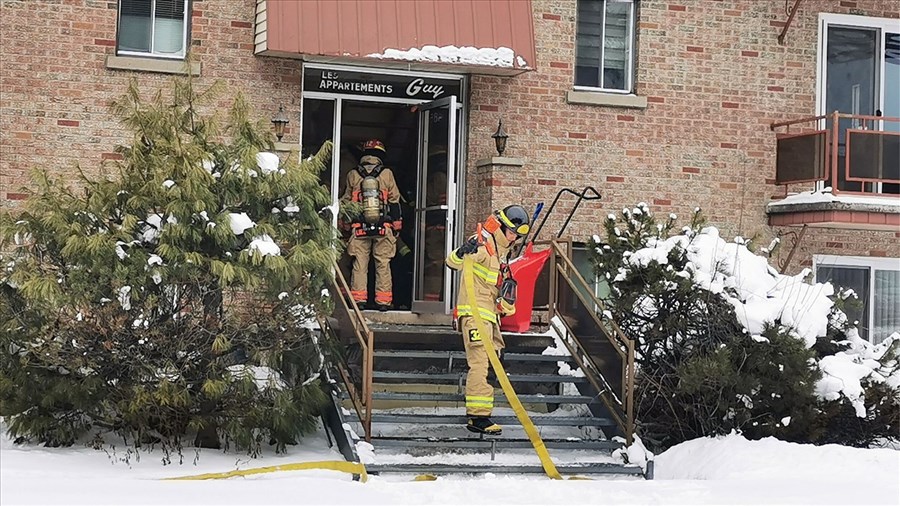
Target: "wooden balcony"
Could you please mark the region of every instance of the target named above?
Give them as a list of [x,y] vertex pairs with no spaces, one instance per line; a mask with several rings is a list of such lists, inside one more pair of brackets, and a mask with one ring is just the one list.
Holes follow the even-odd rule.
[[[769,203],[767,210],[770,226],[807,226],[877,230],[900,230],[900,118],[834,113],[829,115],[817,116],[773,124],[771,128],[777,133],[776,184],[785,186],[785,198]],[[792,190],[799,193],[787,194]]]

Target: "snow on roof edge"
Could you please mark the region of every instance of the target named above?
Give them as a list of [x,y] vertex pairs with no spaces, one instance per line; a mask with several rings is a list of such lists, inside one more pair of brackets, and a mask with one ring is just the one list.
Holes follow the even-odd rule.
[[381,53],[372,53],[365,56],[369,58],[442,63],[496,67],[529,69],[530,67],[527,62],[521,55],[517,55],[514,50],[506,47],[492,48],[477,48],[470,46],[457,47],[452,45],[440,47],[432,45],[426,45],[420,48],[412,48],[405,50],[387,48]]

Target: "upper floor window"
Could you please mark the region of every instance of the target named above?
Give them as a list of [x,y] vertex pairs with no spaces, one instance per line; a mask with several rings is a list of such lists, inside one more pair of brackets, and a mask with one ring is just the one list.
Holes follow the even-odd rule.
[[[900,192],[900,122],[896,118],[900,117],[900,42],[900,20],[893,18],[882,18],[825,13],[820,15],[820,33],[818,85],[818,114],[829,115],[836,111],[844,115],[838,118],[836,135],[830,134],[837,146],[831,161],[833,171],[825,174],[827,180],[821,185],[835,187],[840,191],[895,195]],[[832,115],[822,123],[829,132],[834,130]],[[835,174],[838,181],[832,181]]]
[[577,0],[577,13],[575,69],[575,86],[615,92],[633,92],[635,31],[635,0]]
[[153,56],[171,58],[183,58],[185,54],[188,26],[188,0],[119,0],[119,17],[117,47],[117,55]]

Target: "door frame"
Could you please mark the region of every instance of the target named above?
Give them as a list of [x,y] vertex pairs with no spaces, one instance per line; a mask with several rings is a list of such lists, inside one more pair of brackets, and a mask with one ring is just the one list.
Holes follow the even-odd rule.
[[[451,219],[455,222],[462,222],[461,217],[465,216],[466,172],[466,161],[468,130],[468,111],[467,107],[470,84],[468,74],[458,74],[390,69],[355,65],[329,64],[301,62],[300,102],[301,106],[299,131],[300,147],[302,151],[303,127],[302,104],[305,99],[331,100],[334,104],[334,123],[332,133],[333,144],[338,151],[342,141],[342,113],[344,100],[412,105],[425,104],[429,102],[418,98],[406,98],[386,97],[315,91],[304,91],[304,82],[307,69],[357,72],[386,75],[398,75],[406,77],[417,77],[453,80],[460,80],[460,96],[456,96],[459,113],[457,120],[457,137],[454,149],[457,178],[455,182],[454,211],[455,215]],[[340,156],[332,156],[331,169],[331,189],[332,225],[336,231],[340,194]],[[446,307],[441,311],[446,315],[449,311],[449,303],[454,297],[456,284],[452,283],[453,277],[448,275],[445,280],[445,297]],[[447,245],[457,243],[464,227],[456,227]],[[424,182],[420,182],[418,190],[425,191]],[[423,244],[416,244],[418,250]],[[448,193],[448,205],[450,197]]]
[[823,115],[832,112],[825,110],[827,85],[824,71],[827,53],[827,27],[832,26],[841,26],[851,28],[874,28],[882,30],[879,40],[880,48],[882,54],[877,76],[878,88],[878,106],[883,107],[885,97],[884,76],[884,67],[885,63],[883,54],[885,46],[884,32],[900,33],[900,19],[829,13],[820,13],[819,16],[816,77],[817,84],[816,89],[816,115]]
[[[828,115],[833,111],[826,111],[827,91],[827,75],[825,67],[827,61],[828,27],[837,26],[850,28],[875,29],[879,30],[878,45],[881,57],[876,68],[877,98],[877,103],[873,104],[876,110],[883,110],[885,101],[885,61],[884,54],[886,47],[885,32],[900,33],[900,19],[832,13],[819,13],[818,26],[816,72],[816,116]],[[825,188],[826,181],[817,181],[815,190],[820,191]],[[827,118],[819,120],[819,129],[825,129]],[[833,181],[829,183],[836,186],[838,181]],[[882,183],[877,183],[879,191]]]
[[[417,298],[419,286],[424,286],[419,276],[424,276],[425,212],[446,210],[443,258],[447,257],[456,241],[459,220],[457,220],[457,182],[461,179],[460,166],[457,162],[457,149],[458,139],[461,134],[461,122],[462,106],[455,94],[435,100],[421,103],[419,109],[418,180],[423,191],[417,193],[415,213],[423,218],[417,222],[415,238],[417,245],[414,258],[413,279],[413,289],[411,303],[411,311],[415,313],[435,314],[440,313],[449,314],[452,297],[452,276],[447,268],[443,267],[444,271],[442,291],[444,298],[440,301],[428,301],[423,298]],[[447,153],[448,158],[446,203],[442,205],[427,206],[428,162],[431,139],[429,118],[431,111],[448,108],[448,132]]]

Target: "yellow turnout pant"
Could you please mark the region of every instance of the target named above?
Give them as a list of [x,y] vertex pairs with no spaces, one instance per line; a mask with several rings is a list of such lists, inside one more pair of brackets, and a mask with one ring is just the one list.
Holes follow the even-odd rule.
[[[464,316],[459,318],[459,326],[462,331],[468,366],[465,395],[466,399],[466,412],[468,416],[491,416],[494,402],[493,388],[487,381],[489,361],[483,342],[472,316]],[[504,342],[497,322],[484,322],[491,329],[493,346],[498,354],[504,347]]]
[[352,236],[348,244],[347,253],[353,258],[353,262],[350,285],[352,298],[358,302],[366,302],[368,298],[368,272],[370,256],[374,257],[375,263],[375,301],[379,304],[391,304],[393,298],[391,268],[390,263],[396,252],[396,238],[393,231],[388,228],[384,236],[368,237],[363,238]]

